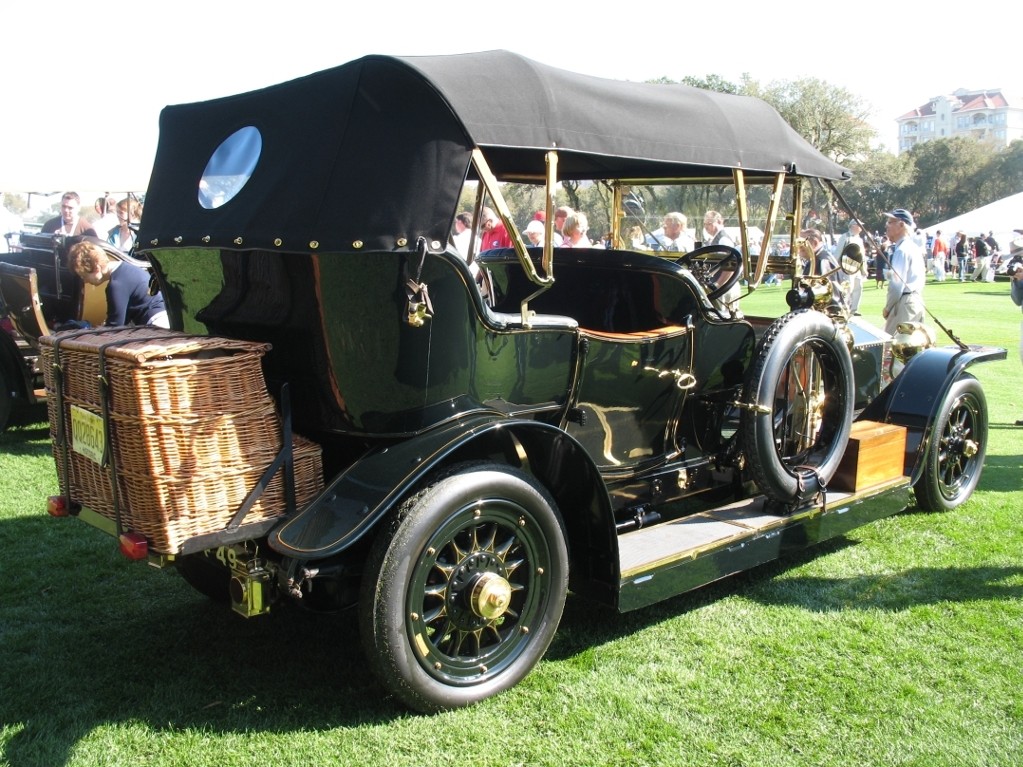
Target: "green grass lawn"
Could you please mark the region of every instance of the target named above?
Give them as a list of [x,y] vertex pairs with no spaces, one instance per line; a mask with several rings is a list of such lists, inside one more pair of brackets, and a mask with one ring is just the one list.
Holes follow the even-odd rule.
[[[44,512],[45,497],[58,488],[44,423],[29,424],[0,436],[0,765],[48,767],[98,765],[234,766],[399,765],[836,765],[1003,766],[1023,764],[1023,538],[1019,509],[1023,430],[1012,425],[1023,413],[1018,350],[1021,314],[1009,301],[1007,283],[977,284],[929,284],[925,295],[929,308],[964,341],[1008,347],[1009,359],[972,368],[987,388],[991,438],[984,476],[972,501],[949,514],[924,514],[911,509],[800,555],[624,616],[571,597],[561,628],[545,660],[517,688],[475,707],[436,716],[414,715],[382,694],[361,656],[352,616],[312,616],[288,610],[247,621],[206,601],[176,576],[122,559],[111,539],[73,519],[51,519]],[[749,313],[771,304],[780,314],[784,288],[764,288],[743,304]],[[868,282],[861,313],[880,322],[883,293]]]

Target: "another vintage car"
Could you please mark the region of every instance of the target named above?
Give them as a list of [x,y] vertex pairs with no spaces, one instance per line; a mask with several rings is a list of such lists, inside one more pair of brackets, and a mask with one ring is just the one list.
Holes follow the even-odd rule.
[[[981,385],[966,370],[975,362],[1004,358],[1006,350],[894,338],[845,310],[826,275],[803,276],[790,259],[771,257],[771,235],[786,232],[796,253],[805,187],[822,180],[834,194],[848,173],[804,142],[766,102],[675,85],[616,82],[550,68],[506,51],[434,57],[373,56],[255,92],[165,109],[139,242],[159,278],[175,331],[167,336],[56,334],[46,339],[52,374],[51,426],[62,489],[49,511],[80,518],[118,537],[126,555],[178,571],[194,588],[250,617],[290,604],[320,610],[357,609],[366,656],[385,687],[414,710],[435,711],[471,704],[514,686],[541,660],[557,629],[568,593],[628,612],[741,571],[907,508],[950,509],[968,500],[981,475],[987,439],[987,409]],[[231,345],[254,344],[279,420],[278,451],[259,466],[242,502],[208,510],[184,501],[162,507],[157,525],[190,525],[169,544],[148,526],[130,483],[184,484],[192,441],[175,457],[172,429],[144,448],[128,440],[150,430],[145,409],[119,416],[119,387],[137,362],[165,371],[197,349],[198,365],[229,353]],[[704,246],[673,260],[629,249],[624,232],[640,215],[672,198],[727,204],[743,235],[738,247]],[[613,248],[552,247],[555,197],[563,181],[598,184],[607,194]],[[476,190],[476,208],[493,207],[513,237],[513,247],[461,256],[452,245],[451,229],[465,185]],[[505,196],[514,183],[537,187],[547,215],[545,248],[525,248]],[[778,318],[743,316],[742,301],[767,273],[784,274],[791,284]],[[297,492],[294,432],[321,450],[320,486],[311,494]],[[250,512],[283,475],[286,499],[270,515]],[[98,348],[99,372],[73,380],[87,341]],[[163,424],[184,428],[202,415],[185,409]],[[86,385],[100,387],[92,415],[79,403]],[[768,234],[753,253],[745,234],[754,224]],[[223,373],[186,384],[242,385]],[[148,449],[148,473],[124,468]],[[110,494],[85,482],[103,472]],[[255,440],[248,430],[234,442],[240,451]]]
[[45,401],[45,390],[39,355],[39,338],[70,322],[102,325],[106,317],[106,299],[104,291],[85,284],[67,266],[68,249],[79,240],[88,239],[103,247],[113,259],[127,261],[148,269],[149,263],[124,253],[105,241],[92,237],[69,237],[64,235],[19,232],[17,247],[11,252],[0,255],[0,431],[4,430],[12,418],[17,418],[31,406]]

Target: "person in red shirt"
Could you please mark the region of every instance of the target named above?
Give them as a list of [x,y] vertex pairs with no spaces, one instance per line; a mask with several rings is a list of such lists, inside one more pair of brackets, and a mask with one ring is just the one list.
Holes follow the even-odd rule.
[[512,240],[504,224],[491,208],[483,207],[481,215],[481,240],[480,251],[484,251],[499,248],[507,248],[512,246]]
[[942,232],[938,229],[935,233],[931,253],[932,259],[933,271],[936,281],[944,281],[946,276],[946,262],[949,252],[948,245],[942,237]]

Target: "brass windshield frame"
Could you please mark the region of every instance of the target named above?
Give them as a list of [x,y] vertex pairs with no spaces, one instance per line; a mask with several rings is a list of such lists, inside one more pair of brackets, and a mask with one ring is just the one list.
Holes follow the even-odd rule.
[[[736,196],[736,210],[739,222],[744,273],[752,276],[748,283],[748,291],[756,290],[765,275],[771,243],[769,234],[773,231],[780,214],[789,222],[790,245],[798,231],[795,222],[801,220],[802,179],[782,171],[771,173],[758,172],[751,174],[741,169],[733,169],[732,183]],[[652,186],[710,184],[722,184],[723,178],[693,177],[672,178],[625,178],[612,180],[613,206],[616,214],[611,217],[612,240],[620,247],[625,247],[621,226],[624,190],[634,186]],[[748,232],[749,218],[746,188],[750,182],[760,187],[769,183],[773,189],[764,228],[765,235],[754,263],[749,249]],[[791,211],[782,214],[782,192],[786,184],[793,186],[793,207]]]

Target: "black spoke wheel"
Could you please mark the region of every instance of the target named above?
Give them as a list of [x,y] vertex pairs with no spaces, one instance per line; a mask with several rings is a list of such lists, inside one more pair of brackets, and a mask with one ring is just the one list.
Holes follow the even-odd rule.
[[377,536],[364,571],[359,617],[364,648],[381,682],[406,704],[419,711],[434,712],[472,704],[515,685],[534,667],[549,646],[561,617],[567,592],[568,560],[563,524],[550,495],[527,474],[499,465],[473,465],[441,478],[400,506]]
[[853,417],[854,381],[851,355],[842,333],[830,318],[815,310],[799,310],[785,315],[774,322],[759,342],[746,382],[742,401],[745,406],[740,418],[740,436],[750,474],[760,491],[772,500],[785,505],[794,505],[806,502],[820,491],[836,472],[849,437]]
[[950,510],[965,502],[971,496],[979,481],[986,453],[988,414],[986,399],[980,384],[974,377],[966,375],[957,380],[946,395],[934,423],[924,460],[924,468],[913,489],[919,508],[930,511]]
[[726,294],[738,281],[742,275],[742,258],[740,252],[733,247],[721,245],[709,245],[689,252],[676,259],[676,263],[690,270],[707,292],[708,299],[715,300]]

